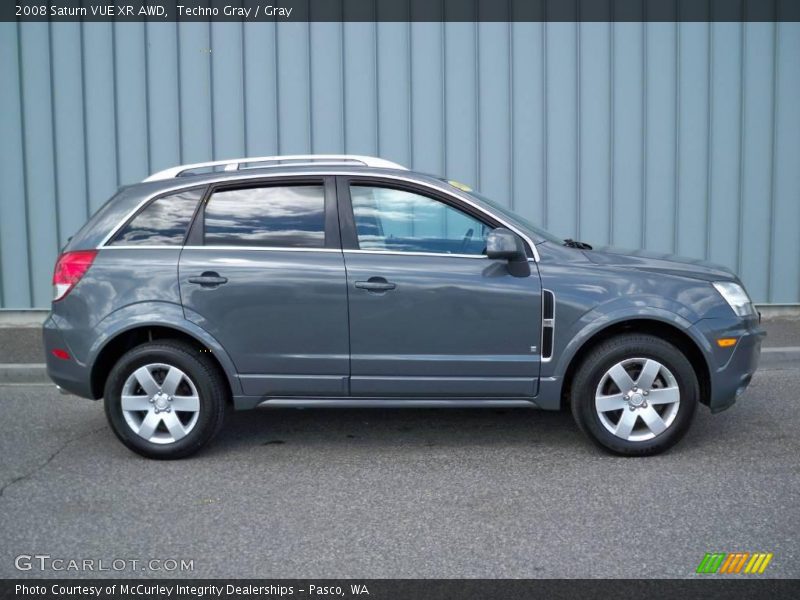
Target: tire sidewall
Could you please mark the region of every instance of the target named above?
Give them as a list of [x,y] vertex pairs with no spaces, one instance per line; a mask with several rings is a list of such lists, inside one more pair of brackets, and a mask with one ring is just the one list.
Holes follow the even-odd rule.
[[[220,411],[219,404],[224,403],[224,399],[218,397],[218,393],[202,364],[190,354],[191,350],[167,345],[151,345],[147,344],[127,352],[114,366],[107,380],[104,396],[104,405],[107,418],[116,436],[129,448],[142,455],[153,458],[179,458],[193,453],[215,434],[217,427],[215,418]],[[162,363],[179,368],[192,380],[198,391],[200,408],[197,422],[191,431],[182,439],[169,444],[157,444],[146,440],[138,435],[128,424],[123,414],[121,403],[121,393],[126,380],[138,368],[151,363]]]
[[[573,412],[581,427],[596,443],[613,452],[626,455],[646,455],[658,453],[671,447],[685,434],[691,424],[699,396],[699,388],[696,375],[691,364],[682,352],[670,344],[658,338],[647,336],[632,336],[629,344],[617,344],[613,347],[599,347],[580,368],[573,386]],[[666,367],[673,375],[677,381],[680,394],[680,404],[675,419],[668,429],[650,440],[634,442],[621,439],[608,431],[602,423],[595,407],[595,393],[601,379],[612,366],[622,361],[636,358],[654,359]]]

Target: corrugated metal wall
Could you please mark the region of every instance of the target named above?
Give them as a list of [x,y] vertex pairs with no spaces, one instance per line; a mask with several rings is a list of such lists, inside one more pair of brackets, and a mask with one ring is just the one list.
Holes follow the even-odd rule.
[[245,155],[317,152],[372,153],[469,183],[562,236],[712,259],[738,270],[757,302],[800,303],[800,23],[479,23],[223,23],[93,24],[1,23],[0,34],[0,307],[46,307],[51,295],[49,281],[57,249],[119,185],[138,181],[149,173],[174,164]]

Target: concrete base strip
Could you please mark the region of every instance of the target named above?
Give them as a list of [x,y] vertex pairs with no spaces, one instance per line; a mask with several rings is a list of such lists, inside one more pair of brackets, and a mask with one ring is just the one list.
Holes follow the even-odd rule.
[[784,347],[770,347],[762,348],[760,360],[760,368],[769,369],[783,369],[800,368],[800,346],[786,346]]
[[50,380],[46,372],[46,365],[42,363],[0,363],[0,384],[15,383],[15,384],[34,383],[48,383]]
[[766,347],[761,350],[762,354],[787,353],[800,353],[800,346],[787,346],[785,347]]

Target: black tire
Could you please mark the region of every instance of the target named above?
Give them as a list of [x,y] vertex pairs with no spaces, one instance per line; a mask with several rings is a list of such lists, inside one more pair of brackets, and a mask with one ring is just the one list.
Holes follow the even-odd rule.
[[[572,381],[570,401],[573,416],[580,430],[601,448],[615,454],[627,456],[650,456],[666,451],[679,441],[689,429],[700,395],[698,380],[692,365],[684,354],[672,344],[656,336],[645,334],[623,334],[609,339],[592,349],[579,366]],[[642,441],[631,441],[616,436],[603,425],[595,407],[595,395],[605,373],[619,362],[635,358],[654,359],[667,368],[676,379],[680,395],[680,402],[671,425],[650,440]],[[621,415],[628,409],[622,409]]]
[[[142,344],[130,350],[117,361],[110,373],[105,386],[104,401],[106,416],[115,434],[126,447],[143,456],[155,459],[178,459],[190,456],[207,444],[221,429],[229,395],[228,387],[223,375],[212,359],[191,345],[177,340],[164,340]],[[169,443],[154,443],[139,436],[126,421],[122,408],[122,390],[127,379],[139,368],[150,363],[161,363],[179,368],[190,378],[196,387],[199,400],[199,413],[195,424],[185,437]]]

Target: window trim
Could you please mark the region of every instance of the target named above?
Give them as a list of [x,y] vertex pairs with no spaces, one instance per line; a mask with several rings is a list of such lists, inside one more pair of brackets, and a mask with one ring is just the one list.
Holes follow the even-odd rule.
[[[118,248],[122,249],[141,248],[182,248],[187,242],[196,217],[207,195],[207,185],[202,184],[183,188],[170,190],[148,198],[145,202],[141,203],[122,221],[114,228],[100,244],[97,248]],[[144,212],[154,203],[164,198],[184,194],[196,190],[201,192],[195,206],[182,239],[179,244],[113,244],[122,231]]]
[[346,254],[383,255],[396,255],[409,256],[432,257],[446,257],[457,258],[478,259],[489,260],[488,256],[484,254],[441,253],[433,252],[388,250],[378,249],[374,250],[352,249],[346,249],[342,251]]
[[[337,189],[339,204],[339,215],[342,231],[342,247],[345,252],[352,252],[370,254],[480,258],[489,259],[486,255],[413,251],[387,250],[379,249],[375,250],[361,249],[358,239],[350,190],[351,186],[377,187],[403,191],[422,196],[442,203],[465,214],[491,228],[509,226],[493,215],[434,188],[418,185],[413,182],[366,175],[362,176],[344,175],[337,177]],[[535,260],[535,256],[524,236],[527,258]],[[517,230],[511,229],[518,235]]]
[[[295,175],[275,177],[264,179],[228,180],[210,184],[192,223],[184,244],[184,248],[192,249],[257,250],[302,251],[341,250],[335,183],[331,175]],[[219,244],[205,244],[205,210],[214,193],[221,191],[253,188],[286,187],[292,185],[309,185],[322,186],[324,203],[324,244],[317,247]]]
[[[516,226],[507,222],[487,208],[480,207],[465,194],[437,180],[425,177],[411,171],[403,173],[383,173],[376,175],[353,170],[327,168],[303,172],[303,177],[321,177],[337,181],[342,177],[362,178],[366,180],[384,180],[414,185],[431,193],[441,194],[458,206],[471,206],[481,215],[495,220],[521,237],[525,243],[528,261],[541,262],[534,238],[523,232]],[[142,200],[115,225],[97,245],[95,249],[102,250],[127,220],[141,208],[155,198],[193,188],[222,184],[242,183],[252,181],[275,181],[293,176],[279,173],[238,173],[234,179],[228,172],[204,176],[204,182],[195,184],[176,180],[168,187],[151,194],[144,194]],[[334,195],[335,206],[340,206],[345,196]]]

